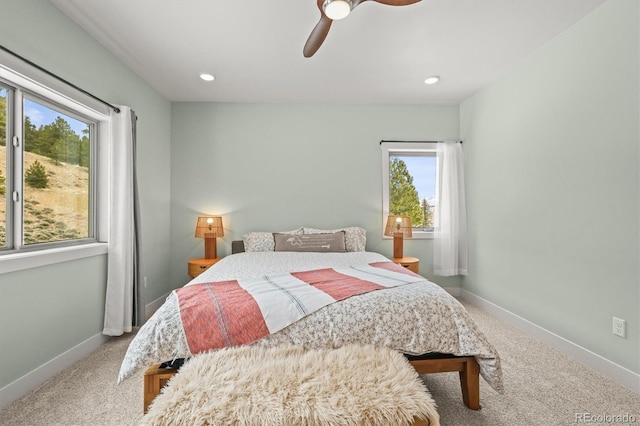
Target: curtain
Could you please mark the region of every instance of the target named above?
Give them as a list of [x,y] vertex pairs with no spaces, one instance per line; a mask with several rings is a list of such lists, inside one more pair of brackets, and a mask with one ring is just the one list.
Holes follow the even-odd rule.
[[438,207],[439,228],[434,233],[434,253],[433,266],[435,275],[442,276],[467,275],[468,267],[467,224],[464,177],[464,160],[461,142],[446,142],[438,144],[438,159],[440,166],[440,203]]
[[117,336],[132,331],[133,326],[141,324],[144,314],[144,307],[139,276],[139,207],[136,172],[136,115],[130,108],[122,106],[119,113],[111,111],[111,139],[109,157],[109,174],[108,263],[104,326],[103,335]]

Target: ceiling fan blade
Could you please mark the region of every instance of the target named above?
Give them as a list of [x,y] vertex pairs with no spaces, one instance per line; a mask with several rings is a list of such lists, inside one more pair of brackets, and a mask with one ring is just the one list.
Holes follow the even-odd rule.
[[[304,47],[303,52],[304,57],[309,57],[313,56],[325,40],[327,36],[333,20],[326,16],[323,7],[325,0],[317,0],[317,6],[321,14],[321,17],[318,23],[312,31]],[[352,10],[361,3],[368,0],[352,0]]]
[[[325,15],[323,5],[325,0],[317,0],[317,6],[321,14],[321,18],[312,31],[303,49],[303,55],[308,58],[314,55],[320,47],[326,38],[330,29],[333,20]],[[401,6],[413,4],[422,0],[371,0],[379,3],[394,6]],[[352,0],[352,10],[359,5],[370,0]]]
[[303,52],[304,57],[309,57],[313,56],[322,44],[328,34],[330,28],[333,21],[323,13],[319,21],[312,31],[304,47]]
[[392,6],[401,6],[413,4],[422,1],[420,0],[372,0],[374,1],[378,3],[379,3]]

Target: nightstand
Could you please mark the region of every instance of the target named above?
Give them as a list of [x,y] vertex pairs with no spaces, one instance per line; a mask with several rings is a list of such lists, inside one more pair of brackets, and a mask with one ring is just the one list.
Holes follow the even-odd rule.
[[392,261],[397,264],[401,265],[407,268],[413,272],[419,274],[419,259],[414,257],[404,257],[400,258],[393,258]]
[[213,258],[209,259],[203,258],[198,258],[194,259],[190,259],[188,262],[188,276],[192,279],[199,275],[211,266],[221,260],[221,258]]

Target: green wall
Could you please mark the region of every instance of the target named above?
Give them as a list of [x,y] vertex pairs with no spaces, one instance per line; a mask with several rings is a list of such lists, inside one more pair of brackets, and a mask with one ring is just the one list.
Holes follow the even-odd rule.
[[[463,280],[463,288],[636,373],[640,372],[640,363],[639,188],[639,24],[638,1],[611,0],[531,56],[496,83],[461,104],[461,134],[465,144],[470,240],[470,275]],[[623,339],[612,334],[612,315],[626,319],[628,337]]]
[[[250,231],[278,231],[304,226],[327,228],[347,226],[363,226],[367,231],[367,249],[392,256],[392,240],[382,238],[382,221],[381,140],[423,140],[458,139],[458,106],[375,106],[367,105],[174,103],[172,111],[172,269],[173,284],[180,285],[186,283],[186,262],[190,258],[203,256],[203,241],[194,237],[195,222],[198,214],[219,214],[223,216],[226,236],[218,240],[219,253],[229,253],[231,241]],[[421,258],[421,274],[431,276],[431,240],[405,240],[405,254]],[[459,279],[434,279],[445,286],[459,286]]]
[[105,281],[97,278],[106,276],[106,256],[94,256],[70,262],[63,262],[51,267],[40,267],[1,275],[0,317],[3,326],[0,330],[2,345],[1,357],[4,364],[12,367],[0,370],[0,383],[4,386],[101,331],[103,322]]
[[[80,87],[111,103],[131,106],[138,114],[138,168],[142,223],[142,270],[149,283],[145,297],[148,303],[171,290],[169,279],[170,141],[170,103],[77,26],[47,0],[1,0],[0,14],[3,18],[0,27],[0,43],[7,48],[51,71]],[[102,331],[107,256],[94,257],[0,275],[0,365],[12,367],[0,369],[0,389],[52,359]]]

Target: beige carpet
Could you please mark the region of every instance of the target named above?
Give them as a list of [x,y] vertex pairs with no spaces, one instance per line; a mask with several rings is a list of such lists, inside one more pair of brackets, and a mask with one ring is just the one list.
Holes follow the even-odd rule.
[[[588,414],[597,420],[599,416],[634,416],[636,423],[602,422],[598,424],[640,424],[640,395],[609,379],[471,305],[466,304],[469,311],[501,354],[503,366],[506,391],[504,395],[497,394],[481,380],[481,410],[472,411],[463,406],[457,374],[447,373],[426,376],[424,380],[438,407],[442,426],[469,426],[572,425],[587,423],[578,421],[576,416]],[[112,340],[90,355],[15,402],[0,412],[0,426],[107,425],[138,425],[142,418],[143,390],[141,371],[118,386],[116,380],[123,354],[132,337],[128,336]]]

